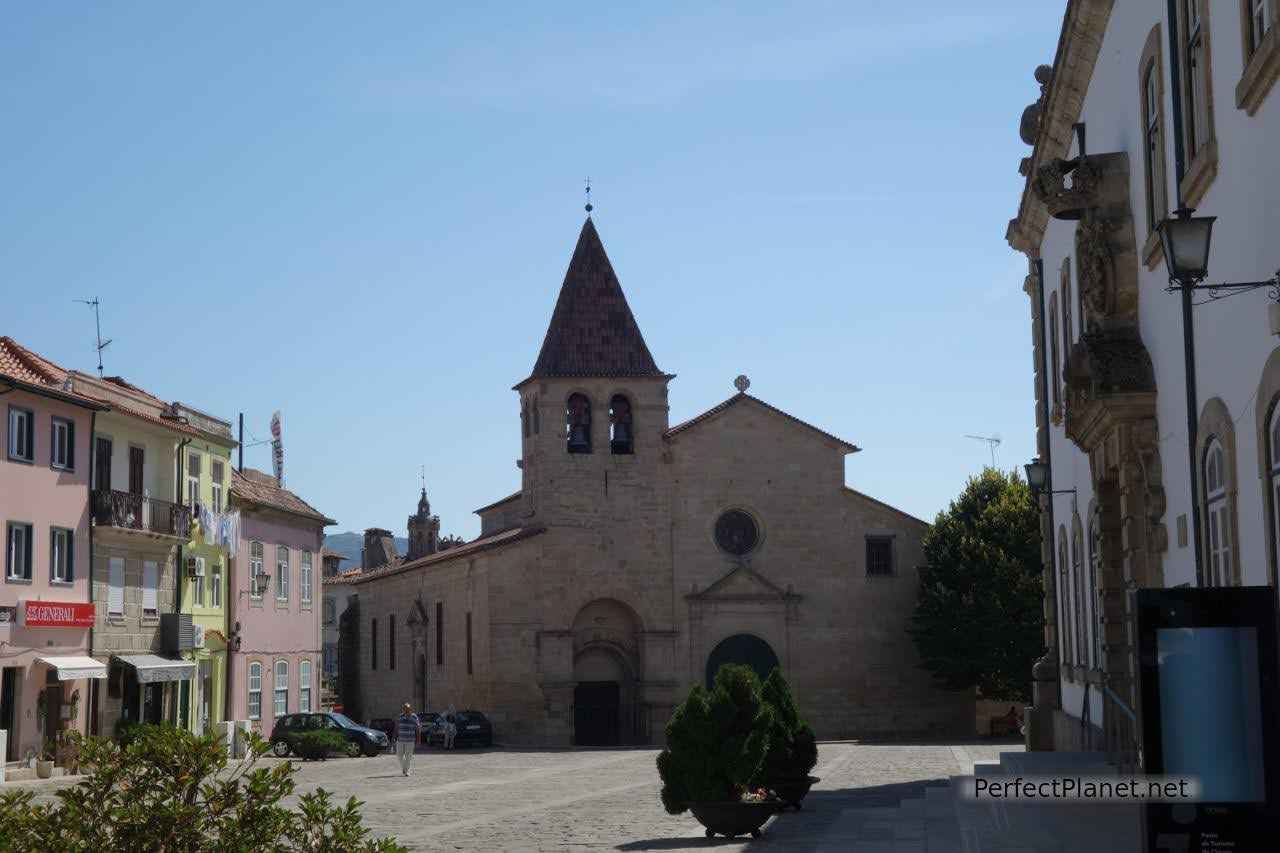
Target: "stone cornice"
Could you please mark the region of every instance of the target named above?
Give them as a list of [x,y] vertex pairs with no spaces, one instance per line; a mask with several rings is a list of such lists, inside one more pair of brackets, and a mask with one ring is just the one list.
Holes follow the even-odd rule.
[[1072,128],[1080,113],[1115,0],[1069,0],[1053,65],[1052,77],[1046,92],[1039,131],[1031,157],[1017,217],[1010,221],[1006,234],[1009,245],[1033,258],[1038,256],[1048,216],[1045,206],[1036,196],[1031,186],[1040,168],[1056,159],[1065,159],[1070,147]]

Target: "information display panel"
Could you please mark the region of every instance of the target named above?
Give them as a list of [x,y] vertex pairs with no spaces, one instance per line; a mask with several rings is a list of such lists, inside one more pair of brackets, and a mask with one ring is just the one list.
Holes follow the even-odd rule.
[[1140,717],[1143,734],[1143,767],[1144,773],[1196,777],[1200,782],[1200,803],[1146,805],[1146,850],[1182,853],[1272,851],[1280,799],[1277,670],[1276,595],[1272,587],[1142,589],[1135,592],[1140,663]]

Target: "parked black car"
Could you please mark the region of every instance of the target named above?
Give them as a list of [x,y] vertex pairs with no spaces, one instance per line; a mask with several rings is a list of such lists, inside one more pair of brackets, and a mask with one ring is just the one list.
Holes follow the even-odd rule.
[[[493,747],[493,727],[488,718],[478,711],[459,711],[452,716],[454,728],[453,743],[454,747],[464,747],[469,744],[479,747]],[[444,717],[435,714],[436,719],[426,734],[426,743],[435,747],[444,747]]]
[[383,718],[373,718],[368,721],[366,727],[382,732],[387,735],[388,739],[394,740],[396,735],[395,732],[396,724],[395,719],[388,717]]
[[294,749],[293,740],[299,732],[311,730],[328,730],[344,736],[348,742],[346,754],[351,757],[361,755],[372,756],[389,747],[387,734],[365,726],[361,726],[340,713],[332,712],[290,714],[282,717],[277,720],[270,737],[272,752],[279,757],[287,757]]
[[492,746],[492,729],[490,721],[480,712],[475,710],[463,710],[453,714],[456,731],[454,744],[458,747],[470,744],[485,747]]
[[441,718],[440,714],[436,712],[417,712],[416,715],[419,721],[420,727],[420,743],[430,745],[430,734],[438,725]]

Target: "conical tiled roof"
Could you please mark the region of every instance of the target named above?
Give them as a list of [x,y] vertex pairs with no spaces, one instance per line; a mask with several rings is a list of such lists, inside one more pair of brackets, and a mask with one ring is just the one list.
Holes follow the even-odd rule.
[[545,338],[531,377],[616,377],[662,376],[647,347],[592,221],[589,217],[583,226],[563,283]]

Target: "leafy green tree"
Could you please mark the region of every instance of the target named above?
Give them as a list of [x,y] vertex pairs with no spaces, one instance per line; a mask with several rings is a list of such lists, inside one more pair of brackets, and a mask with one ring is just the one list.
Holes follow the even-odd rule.
[[664,807],[670,815],[686,811],[688,802],[736,801],[745,787],[758,776],[769,742],[772,712],[762,701],[760,679],[750,667],[730,664],[719,668],[710,692],[699,685],[693,687],[685,702],[678,706],[666,728],[667,746],[658,756],[657,765],[663,784],[661,796]]
[[988,468],[969,480],[962,494],[938,517],[923,541],[924,564],[920,569],[920,582],[914,626],[909,630],[924,664],[948,689],[978,688],[987,697],[1023,700],[1029,698],[1031,666],[1043,652],[1043,596],[1039,508],[1026,482],[1016,476]]
[[760,786],[805,781],[817,761],[816,738],[812,729],[801,717],[790,687],[779,668],[775,667],[762,686],[762,700],[773,711],[769,737],[769,745],[758,776]]
[[31,789],[0,793],[0,850],[19,853],[55,850],[71,853],[122,849],[136,853],[242,853],[246,851],[322,851],[326,853],[397,853],[407,850],[390,839],[370,840],[359,813],[360,802],[352,796],[344,806],[332,804],[329,793],[321,789],[302,795],[297,811],[279,806],[280,800],[294,791],[292,762],[282,762],[268,769],[253,766],[268,749],[265,741],[253,735],[248,759],[228,773],[226,749],[214,736],[198,737],[176,727],[156,726],[137,731],[128,747],[97,737],[80,744],[80,768],[91,774],[74,787],[58,791],[56,803],[35,805]]

